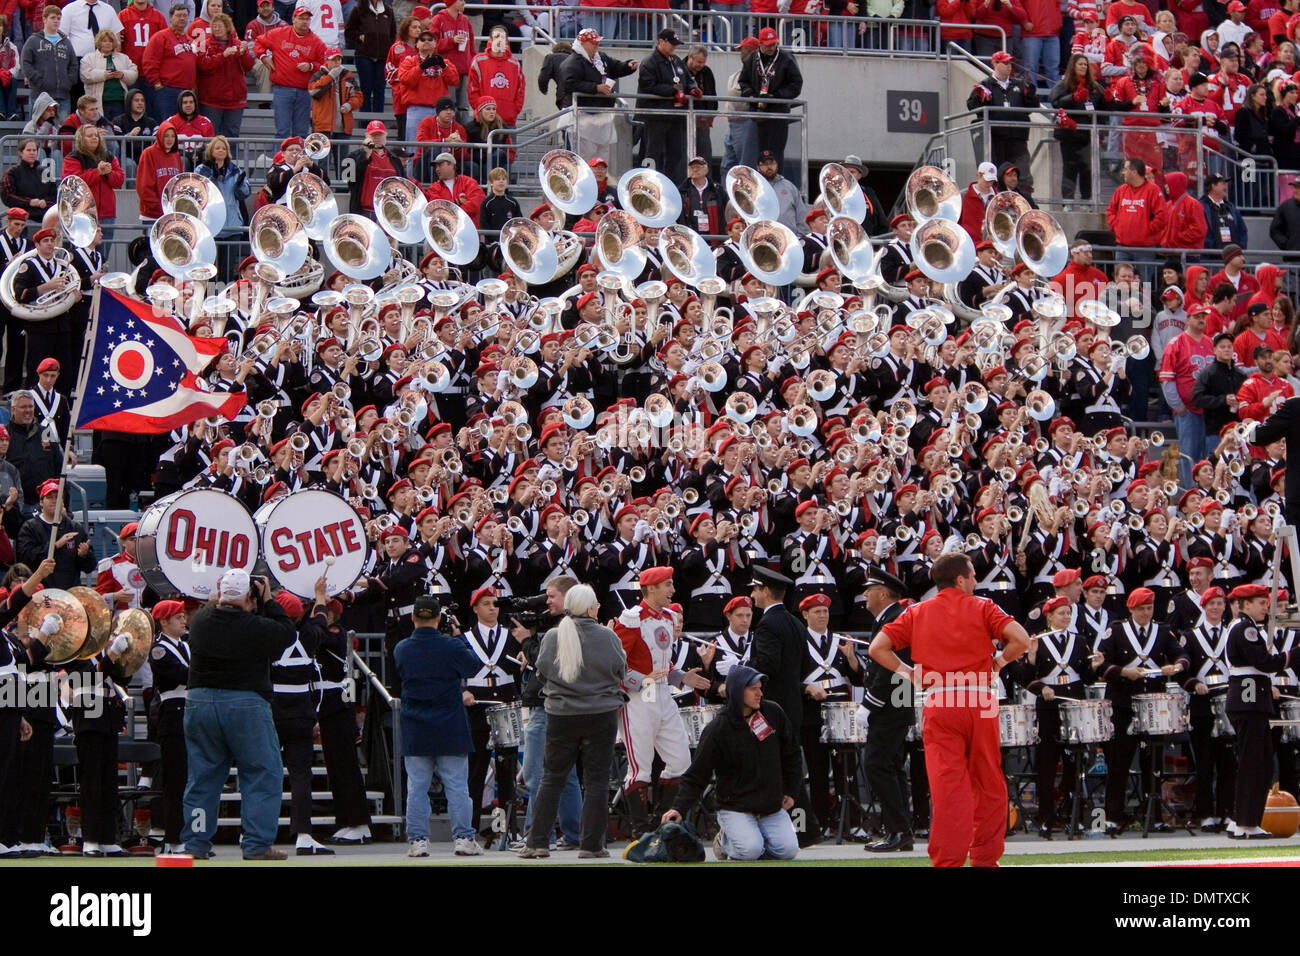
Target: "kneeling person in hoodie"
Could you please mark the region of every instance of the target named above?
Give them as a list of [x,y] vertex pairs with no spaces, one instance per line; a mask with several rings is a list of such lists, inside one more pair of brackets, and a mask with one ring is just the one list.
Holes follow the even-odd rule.
[[690,814],[715,775],[720,832],[713,842],[718,859],[754,860],[763,856],[783,860],[793,859],[798,853],[798,840],[789,811],[800,786],[801,762],[798,741],[783,710],[776,703],[763,700],[763,675],[748,666],[736,665],[728,672],[725,684],[726,705],[723,714],[706,726],[690,767],[682,779],[673,808],[663,813],[662,822],[678,821]]

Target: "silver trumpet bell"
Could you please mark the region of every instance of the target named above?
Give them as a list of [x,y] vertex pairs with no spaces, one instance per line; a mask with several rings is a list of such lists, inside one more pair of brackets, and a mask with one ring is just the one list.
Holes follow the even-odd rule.
[[150,250],[154,258],[166,273],[178,279],[186,278],[191,267],[215,261],[215,243],[211,234],[199,220],[185,213],[167,213],[155,220],[150,230]]
[[385,233],[403,244],[417,243],[424,237],[422,214],[427,204],[427,200],[417,184],[405,177],[387,177],[379,183],[375,190],[374,205],[376,220]]
[[1014,259],[1017,255],[1016,239],[1018,222],[1025,213],[1031,210],[1028,201],[1018,193],[1008,190],[996,194],[987,207],[984,220],[984,232],[1000,255],[1005,258]]
[[187,172],[173,177],[167,182],[160,197],[161,207],[164,213],[175,212],[187,214],[199,220],[215,236],[224,229],[226,222],[226,203],[218,186],[211,180],[197,173]]
[[1051,395],[1042,389],[1034,389],[1026,396],[1025,405],[1028,416],[1035,421],[1048,421],[1055,416],[1056,407],[1055,402]]
[[[64,233],[73,245],[83,249],[90,246],[98,229],[97,206],[89,185],[78,176],[68,176],[61,181],[58,188],[56,205],[58,219]],[[206,182],[211,182],[202,177],[198,177]]]
[[276,204],[267,204],[254,212],[249,227],[250,238],[253,255],[260,262],[274,266],[285,276],[292,275],[305,263],[309,252],[308,238],[304,226],[295,214],[286,207]]
[[528,285],[541,285],[551,281],[555,274],[558,264],[558,257],[553,239],[543,228],[531,220],[517,216],[506,222],[501,229],[500,244],[503,256],[508,268]]
[[959,221],[961,209],[961,195],[956,184],[938,168],[933,166],[922,166],[913,171],[909,177],[905,189],[905,199],[908,210],[919,225],[934,218],[954,221]]
[[447,200],[438,199],[427,203],[423,206],[417,225],[435,253],[450,264],[463,265],[473,261],[479,250],[479,234],[470,217],[457,205]]
[[819,183],[824,204],[831,217],[845,217],[859,223],[863,222],[867,211],[865,194],[850,170],[839,163],[828,163],[822,169],[819,175]]
[[545,153],[538,165],[538,178],[545,196],[552,205],[563,213],[571,215],[581,215],[592,209],[597,199],[597,185],[595,177],[588,164],[573,152],[561,148]]
[[781,223],[769,219],[750,223],[743,232],[738,243],[740,258],[750,273],[764,283],[779,287],[787,285],[794,281],[802,272],[802,248],[794,232]]
[[673,224],[659,231],[658,248],[661,259],[673,274],[688,285],[699,288],[702,281],[716,276],[716,262],[712,250],[697,232],[681,224]]
[[676,186],[663,174],[649,168],[637,167],[624,172],[617,185],[617,192],[620,206],[627,211],[645,228],[663,228],[677,221],[681,213],[681,198]]
[[1045,278],[1053,278],[1065,268],[1069,258],[1068,243],[1063,230],[1051,215],[1040,210],[1029,210],[1022,215],[1016,223],[1015,242],[1018,255],[1034,273]]
[[969,274],[975,262],[975,248],[969,234],[954,221],[943,218],[933,218],[918,227],[911,237],[911,249],[917,267],[931,280],[942,283],[959,282]]
[[724,182],[725,189],[731,204],[735,206],[738,213],[748,224],[762,220],[774,220],[779,214],[779,201],[774,190],[766,179],[751,167],[740,165],[732,167],[727,173]]
[[346,214],[338,217],[331,223],[324,244],[324,252],[336,269],[350,278],[362,281],[377,278],[388,270],[392,257],[392,251],[388,238],[375,223],[358,215]]
[[632,215],[621,210],[611,210],[603,215],[596,226],[595,243],[601,260],[609,271],[629,280],[637,278],[645,268],[646,254],[640,245],[644,232],[643,228]]
[[308,237],[317,241],[324,239],[330,224],[338,214],[337,202],[327,184],[319,177],[306,169],[295,174],[289,181],[282,201],[300,220]]
[[567,426],[576,430],[585,430],[594,420],[594,408],[589,400],[582,396],[574,396],[565,401],[562,407],[562,417]]

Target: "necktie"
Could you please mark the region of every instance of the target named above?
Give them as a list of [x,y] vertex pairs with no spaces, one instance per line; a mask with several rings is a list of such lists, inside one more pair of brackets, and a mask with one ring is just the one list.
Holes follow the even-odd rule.
[[99,33],[99,25],[95,11],[94,5],[87,6],[87,26],[93,40]]

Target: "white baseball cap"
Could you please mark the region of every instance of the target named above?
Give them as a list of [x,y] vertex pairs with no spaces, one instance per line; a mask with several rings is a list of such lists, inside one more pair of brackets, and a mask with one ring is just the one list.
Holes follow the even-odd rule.
[[221,598],[238,598],[247,595],[250,589],[250,577],[246,570],[236,568],[225,571],[219,580],[219,594]]
[[992,162],[984,162],[979,165],[978,170],[979,175],[985,180],[989,182],[994,182],[997,178],[997,168]]

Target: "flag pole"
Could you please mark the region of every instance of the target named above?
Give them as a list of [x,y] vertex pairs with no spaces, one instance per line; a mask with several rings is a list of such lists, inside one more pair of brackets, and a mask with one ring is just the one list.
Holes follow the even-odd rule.
[[64,446],[57,490],[55,522],[51,530],[47,558],[53,558],[63,513],[63,497],[66,479],[69,469],[69,463],[73,450],[74,433],[78,423],[81,406],[89,378],[90,366],[89,359],[96,337],[102,288],[97,280],[92,295],[89,330],[83,344],[77,379],[76,393],[69,422],[69,430]]

